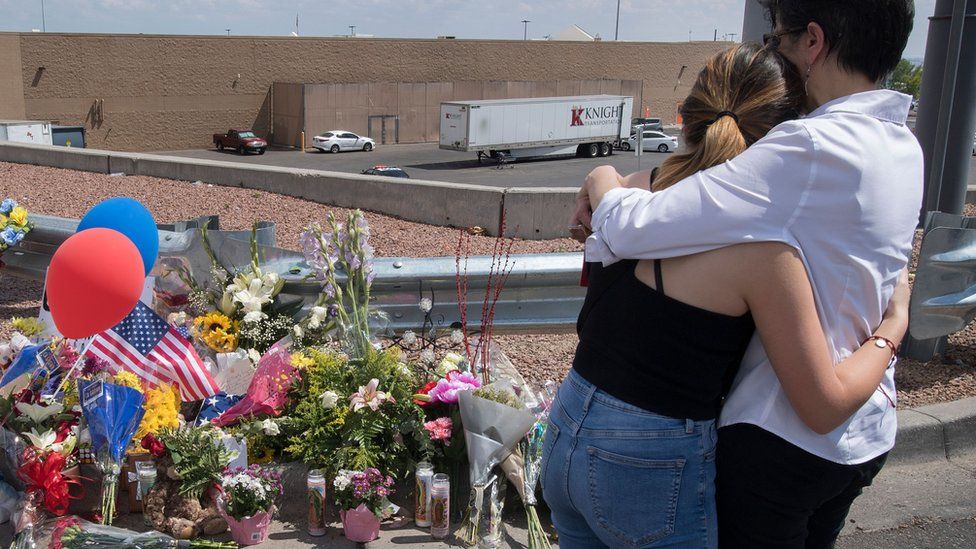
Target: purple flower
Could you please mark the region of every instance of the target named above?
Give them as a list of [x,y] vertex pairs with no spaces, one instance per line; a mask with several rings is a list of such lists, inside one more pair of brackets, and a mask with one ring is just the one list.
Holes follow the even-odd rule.
[[481,387],[481,383],[476,376],[469,372],[462,372],[455,370],[448,373],[446,377],[438,381],[436,386],[427,393],[432,402],[440,402],[448,404],[453,404],[458,402],[458,393],[467,390],[473,390]]

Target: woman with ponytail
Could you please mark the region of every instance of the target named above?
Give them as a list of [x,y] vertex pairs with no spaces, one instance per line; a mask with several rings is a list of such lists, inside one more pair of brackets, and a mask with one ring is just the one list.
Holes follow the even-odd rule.
[[[586,241],[586,257],[602,266],[592,278],[579,324],[580,341],[574,367],[554,403],[542,484],[564,547],[627,547],[832,548],[854,500],[882,468],[897,431],[894,374],[897,350],[907,327],[907,271],[922,193],[923,165],[920,147],[906,123],[912,97],[879,88],[900,59],[914,21],[912,0],[763,0],[775,29],[764,37],[764,48],[742,46],[711,59],[684,106],[687,150],[664,164],[649,190],[647,172],[621,178],[612,167],[598,167],[586,178],[573,219],[594,231]],[[803,117],[791,120],[792,90],[802,90]],[[764,68],[781,56],[785,74],[791,75],[777,82]],[[720,406],[718,443],[710,433]]]

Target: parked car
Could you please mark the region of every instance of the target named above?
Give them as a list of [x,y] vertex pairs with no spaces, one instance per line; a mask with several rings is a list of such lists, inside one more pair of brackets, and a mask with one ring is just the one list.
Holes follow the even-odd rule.
[[377,165],[362,171],[361,173],[367,175],[375,175],[392,177],[403,178],[410,178],[408,174],[402,169],[398,167],[392,166]]
[[241,129],[231,129],[225,134],[213,134],[213,142],[218,151],[226,148],[235,149],[239,154],[243,155],[249,152],[255,152],[263,155],[268,146],[267,141],[256,136],[251,130]]
[[327,152],[337,153],[343,150],[361,150],[367,152],[372,151],[375,147],[375,141],[371,138],[360,136],[351,132],[340,130],[332,130],[313,137],[311,146],[323,152]]
[[[671,152],[677,149],[678,145],[677,137],[669,136],[661,132],[653,131],[643,131],[643,151]],[[625,151],[636,150],[639,136],[635,133],[627,140],[621,142],[621,148]]]
[[663,131],[663,121],[659,118],[634,118],[632,121],[632,127],[641,126],[644,130],[657,131]]

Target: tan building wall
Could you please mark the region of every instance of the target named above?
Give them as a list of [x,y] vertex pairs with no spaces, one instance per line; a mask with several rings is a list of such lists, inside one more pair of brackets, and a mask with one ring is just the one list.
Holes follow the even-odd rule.
[[414,116],[422,116],[420,93],[403,89],[411,83],[481,81],[643,80],[643,102],[653,114],[673,122],[677,103],[688,93],[689,85],[709,55],[729,44],[718,42],[667,43],[369,39],[357,38],[322,38],[0,33],[0,68],[17,60],[17,53],[3,45],[19,43],[21,84],[7,82],[9,72],[0,73],[0,105],[24,105],[23,117],[86,125],[88,146],[118,150],[167,150],[210,146],[211,134],[232,127],[252,127],[261,134],[269,133],[272,110],[270,91],[273,82],[332,83],[358,83],[401,92],[413,98]]
[[20,46],[21,42],[19,36],[15,34],[0,34],[0,119],[12,120],[25,118],[24,88],[24,82],[21,77],[22,66]]

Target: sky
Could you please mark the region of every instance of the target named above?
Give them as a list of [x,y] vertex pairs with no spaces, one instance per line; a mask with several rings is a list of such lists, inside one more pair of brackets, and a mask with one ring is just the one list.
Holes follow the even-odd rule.
[[[526,19],[529,38],[542,38],[576,24],[591,34],[610,40],[614,39],[617,0],[211,0],[0,0],[0,31],[28,32],[42,27],[42,2],[44,7],[43,27],[49,32],[137,33],[156,34],[220,34],[257,35],[287,36],[296,30],[296,14],[300,36],[348,35],[353,24],[356,33],[380,37],[431,38],[443,35],[476,39],[522,39]],[[741,31],[745,0],[620,0],[619,40],[676,42],[691,40],[712,40],[715,35],[736,39]],[[917,0],[915,29],[905,53],[908,58],[923,58],[929,16],[934,12],[935,0]]]

